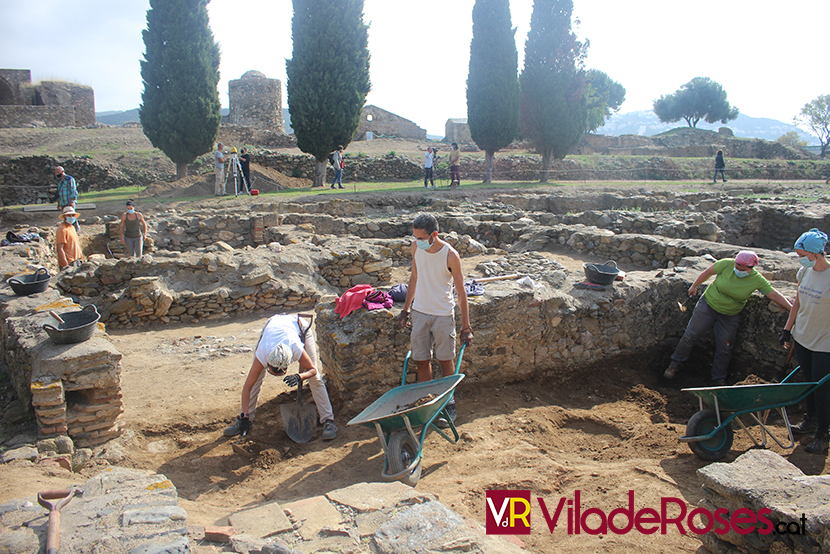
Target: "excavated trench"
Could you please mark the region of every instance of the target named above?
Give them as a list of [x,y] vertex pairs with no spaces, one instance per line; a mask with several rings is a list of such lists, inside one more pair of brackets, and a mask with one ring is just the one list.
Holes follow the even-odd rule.
[[[634,487],[644,503],[678,495],[692,505],[701,498],[695,470],[706,464],[677,441],[698,403],[680,388],[704,384],[712,358],[711,338],[699,346],[675,382],[665,382],[660,376],[690,314],[676,308],[678,298],[713,254],[717,259],[748,246],[781,247],[791,229],[826,225],[827,218],[799,216],[782,228],[783,207],[752,205],[743,210],[744,200],[719,199],[721,214],[613,208],[571,212],[586,199],[530,197],[479,205],[439,205],[443,230],[466,249],[480,243],[482,251],[465,253],[462,263],[467,277],[516,272],[531,275],[536,288],[524,290],[511,280],[484,289],[499,301],[475,303],[472,316],[477,339],[461,369],[469,376],[458,388],[460,442],[453,446],[432,434],[425,443],[425,460],[419,490],[435,493],[457,513],[484,524],[484,489],[530,489],[534,495],[552,497],[582,490],[584,502],[611,506]],[[280,237],[285,252],[265,251],[239,234],[225,251],[201,246],[172,255],[152,251],[150,262],[109,261],[123,278],[94,297],[78,293],[95,287],[72,282],[78,275],[66,275],[60,286],[65,293],[104,304],[103,313],[138,289],[126,285],[139,276],[158,278],[177,303],[182,284],[212,275],[219,278],[194,294],[208,294],[224,286],[242,308],[212,319],[210,311],[191,319],[110,319],[110,340],[123,355],[121,384],[125,411],[122,436],[97,450],[97,460],[163,472],[174,484],[193,525],[219,525],[242,505],[263,500],[297,500],[360,482],[379,480],[383,460],[376,435],[365,428],[344,425],[367,404],[352,384],[344,392],[334,386],[368,343],[350,343],[344,360],[325,355],[335,350],[331,330],[340,325],[367,325],[378,337],[389,324],[375,321],[321,321],[331,297],[346,290],[318,265],[338,258],[320,252],[328,248],[339,252],[368,251],[360,263],[371,263],[384,252],[393,252],[394,261],[374,285],[383,289],[409,278],[405,248],[411,214],[400,218],[314,216],[311,228],[300,221],[313,218],[307,213],[283,216],[276,226],[265,228],[263,244]],[[269,279],[294,294],[301,290],[318,311],[317,335],[326,372],[342,374],[329,382],[340,435],[331,443],[294,444],[283,433],[279,406],[295,400],[280,382],[266,380],[258,420],[246,446],[251,456],[240,456],[220,433],[238,411],[239,395],[260,327],[272,313],[307,307],[260,303],[257,291],[247,290],[254,303],[248,308],[234,289],[259,261],[270,268]],[[781,377],[783,359],[772,333],[787,316],[769,309],[767,301],[757,298],[747,312],[730,372],[731,383],[755,375],[766,381]],[[578,290],[572,285],[584,280],[581,264],[616,259],[627,278],[606,291]],[[370,375],[361,387],[375,395],[372,384],[399,380],[405,340],[399,340],[372,359],[379,376]],[[647,552],[692,551],[699,542],[675,535],[645,546],[620,537],[613,550],[636,547]],[[761,255],[782,293],[795,266],[784,254],[764,250]],[[535,534],[525,542],[531,551],[585,547],[575,539]],[[807,473],[825,472],[824,460],[772,446]],[[756,236],[758,243],[714,243],[701,239],[700,228],[712,222],[716,238]],[[520,368],[510,357],[524,363],[523,351],[534,351],[535,368]],[[737,434],[730,461],[752,444]],[[631,205],[655,200],[630,197],[603,201]],[[701,197],[680,199],[687,209],[713,199]],[[292,275],[274,271],[291,254]],[[112,274],[86,268],[85,279]],[[520,330],[537,325],[542,331],[531,337]],[[331,238],[323,233],[337,229],[342,220],[343,234]],[[97,251],[106,241],[98,237],[88,244]],[[84,393],[72,394],[73,405],[84,402]],[[245,258],[242,263],[222,262],[222,258]],[[309,261],[298,262],[300,248]],[[677,196],[664,201],[678,207]]]

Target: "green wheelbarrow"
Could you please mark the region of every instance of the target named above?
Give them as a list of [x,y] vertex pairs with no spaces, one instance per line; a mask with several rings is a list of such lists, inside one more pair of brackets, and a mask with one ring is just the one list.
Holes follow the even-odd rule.
[[[796,445],[785,407],[797,405],[829,380],[830,374],[815,382],[791,382],[796,373],[800,370],[800,365],[789,374],[779,383],[682,389],[696,396],[699,401],[699,411],[689,419],[685,434],[678,440],[688,443],[692,451],[703,460],[716,461],[723,458],[730,451],[734,438],[732,422],[736,421],[756,447],[765,447],[768,435],[782,448],[791,448]],[[772,433],[766,424],[769,412],[773,410],[778,410],[786,426],[789,444],[785,444]],[[760,426],[761,440],[756,439],[739,417],[745,414]]]
[[[407,367],[411,357],[411,351],[407,353],[403,368],[402,384],[387,392],[347,423],[347,425],[362,425],[376,430],[384,455],[383,479],[387,481],[399,480],[413,487],[420,481],[424,441],[429,431],[434,430],[453,445],[459,440],[458,431],[446,411],[446,406],[453,397],[455,388],[465,377],[459,370],[466,344],[462,344],[453,375],[425,382],[406,384]],[[434,424],[437,417],[444,417],[449,424],[452,438]]]

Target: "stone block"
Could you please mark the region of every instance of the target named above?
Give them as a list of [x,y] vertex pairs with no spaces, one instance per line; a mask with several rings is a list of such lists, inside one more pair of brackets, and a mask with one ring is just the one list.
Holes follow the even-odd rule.
[[293,526],[280,505],[274,501],[257,507],[239,511],[228,517],[229,524],[241,534],[262,538],[283,532],[293,530]]
[[294,519],[302,523],[298,531],[305,541],[319,538],[321,530],[328,528],[337,528],[344,519],[339,511],[323,496],[318,496],[282,505],[285,511],[293,515]]
[[380,482],[372,483],[359,483],[330,492],[326,496],[332,501],[351,508],[361,513],[372,512],[404,505],[422,503],[437,499],[435,495],[420,492],[398,481],[387,483]]
[[230,543],[230,538],[237,533],[233,527],[227,526],[206,526],[204,529],[204,539],[213,542]]

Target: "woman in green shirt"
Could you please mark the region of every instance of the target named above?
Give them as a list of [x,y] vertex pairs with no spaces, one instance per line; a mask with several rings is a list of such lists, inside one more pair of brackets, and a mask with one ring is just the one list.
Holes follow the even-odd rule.
[[787,311],[791,310],[791,303],[784,297],[759,273],[754,269],[759,261],[757,254],[751,251],[740,251],[734,259],[728,258],[720,260],[701,273],[691,286],[688,292],[689,296],[694,296],[699,286],[713,276],[716,276],[715,280],[705,291],[696,306],[682,338],[671,358],[671,363],[662,375],[666,379],[673,379],[684,362],[689,358],[693,346],[709,329],[714,328],[716,350],[711,374],[712,386],[724,386],[739,321],[739,315],[751,295],[756,289]]

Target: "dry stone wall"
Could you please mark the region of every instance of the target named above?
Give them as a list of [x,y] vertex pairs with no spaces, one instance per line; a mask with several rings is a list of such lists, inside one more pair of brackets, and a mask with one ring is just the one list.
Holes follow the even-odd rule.
[[[662,349],[674,348],[693,311],[680,315],[673,300],[685,297],[692,280],[712,261],[698,258],[684,261],[684,266],[656,277],[654,272],[630,272],[624,281],[604,291],[588,291],[575,288],[573,283],[584,280],[584,275],[552,272],[549,281],[538,282],[542,287],[531,289],[523,288],[514,281],[498,281],[485,284],[485,295],[470,298],[470,315],[476,341],[465,353],[461,370],[471,382],[491,384],[542,377],[553,382],[618,358],[637,357],[640,363]],[[360,309],[343,318],[336,314],[334,297],[323,297],[316,306],[318,346],[325,371],[344,400],[358,408],[400,383],[405,354],[409,348],[409,331],[400,329],[396,320],[400,307],[370,311]],[[787,314],[762,297],[754,296],[749,301],[737,341],[732,371],[739,371],[741,360],[752,360],[757,369],[757,360],[777,360],[782,357],[776,331],[786,323]],[[775,283],[783,293],[792,295],[794,291],[789,283]],[[414,381],[415,364],[410,364],[408,381]]]

